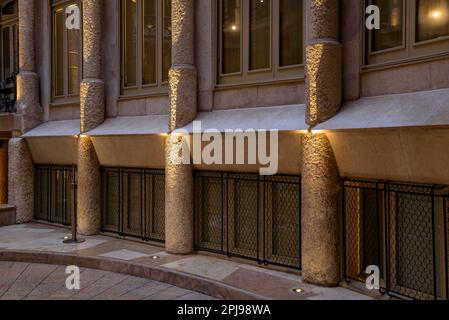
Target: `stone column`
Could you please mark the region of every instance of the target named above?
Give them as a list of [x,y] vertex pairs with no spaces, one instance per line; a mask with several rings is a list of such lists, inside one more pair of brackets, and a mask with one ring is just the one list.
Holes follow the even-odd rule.
[[308,27],[308,43],[306,49],[306,121],[308,125],[315,126],[333,117],[340,110],[342,99],[342,47],[339,41],[339,0],[308,0],[308,6],[307,10],[309,18]]
[[7,204],[8,202],[8,144],[7,140],[1,140],[0,138],[0,205],[3,204]]
[[34,170],[32,158],[26,140],[21,138],[14,138],[9,141],[8,153],[9,151],[8,186],[8,203],[16,206],[16,223],[26,223],[32,221],[34,214]]
[[80,86],[80,127],[81,135],[78,141],[78,188],[77,195],[78,199],[77,216],[78,231],[82,234],[87,235],[92,235],[100,232],[101,222],[101,182],[100,167],[91,138],[83,134],[94,129],[104,121],[105,117],[104,94],[104,83],[101,78],[102,74],[101,66],[102,60],[102,43],[101,39],[102,35],[102,12],[103,0],[83,0],[83,79]]
[[[197,112],[197,75],[194,58],[194,0],[172,0],[172,66],[169,73],[170,119],[169,124],[170,132],[187,125],[195,119]],[[166,152],[166,251],[175,254],[187,254],[193,251],[193,190],[193,167],[189,164],[176,164],[172,158],[186,138],[175,134],[171,134],[167,139]]]
[[334,286],[339,284],[340,276],[339,233],[338,202],[338,172],[332,148],[325,133],[307,133],[303,139],[302,205],[302,274],[305,281],[311,283],[326,286]]
[[18,0],[19,22],[19,73],[17,76],[17,113],[19,116],[22,134],[42,124],[43,112],[39,100],[39,78],[36,72],[35,65],[35,0]]

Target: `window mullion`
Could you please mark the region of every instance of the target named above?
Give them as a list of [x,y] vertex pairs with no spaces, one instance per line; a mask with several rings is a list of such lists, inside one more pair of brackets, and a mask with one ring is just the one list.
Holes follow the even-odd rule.
[[241,49],[242,47],[241,54],[241,63],[242,75],[243,79],[246,79],[248,74],[249,69],[250,51],[250,35],[249,37],[250,31],[250,0],[242,0],[242,8],[241,12],[242,16],[242,26]]
[[144,16],[143,7],[143,0],[138,0],[136,8],[137,12],[137,28],[136,33],[137,31],[136,52],[136,80],[137,88],[141,90],[143,83],[143,72],[142,68],[143,64],[143,43],[144,39],[143,28],[143,14]]
[[[64,27],[63,28],[64,31],[63,34],[63,75],[64,97],[67,98],[69,94],[68,93],[68,76],[69,72],[68,68],[68,29]],[[62,9],[65,15],[65,8],[67,7],[63,7]]]
[[280,0],[272,0],[271,20],[271,50],[270,48],[271,56],[271,60],[270,64],[272,71],[273,78],[277,78],[280,62],[280,49],[281,51],[280,44]]
[[162,69],[163,43],[164,21],[164,17],[163,0],[156,0],[156,23],[157,27],[156,34],[156,56],[152,59],[155,59],[156,65],[156,82],[158,87],[161,86],[163,76],[162,75]]

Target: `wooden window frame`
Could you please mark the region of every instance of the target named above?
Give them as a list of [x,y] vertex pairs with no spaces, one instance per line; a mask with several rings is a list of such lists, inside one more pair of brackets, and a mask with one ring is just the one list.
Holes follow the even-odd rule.
[[245,84],[252,84],[290,80],[304,79],[305,40],[306,38],[306,20],[305,16],[306,8],[306,1],[302,1],[303,9],[302,26],[303,40],[302,51],[303,63],[289,66],[281,66],[280,55],[280,0],[271,0],[270,19],[270,64],[269,68],[257,70],[250,70],[250,0],[241,0],[241,10],[240,63],[240,72],[224,74],[223,70],[223,16],[222,11],[223,7],[222,3],[227,0],[217,0],[217,39],[218,43],[217,48],[217,86],[221,86]]
[[143,22],[144,11],[143,8],[143,0],[136,0],[137,31],[136,54],[136,86],[125,86],[125,63],[126,55],[125,50],[126,38],[126,27],[125,20],[126,4],[124,0],[120,0],[120,49],[121,53],[120,62],[121,60],[120,68],[121,76],[120,85],[122,98],[138,96],[168,94],[168,74],[167,80],[163,80],[164,32],[165,15],[164,0],[156,0],[156,24],[157,28],[156,33],[156,82],[152,84],[143,84],[143,55],[144,45]]
[[[19,71],[18,38],[18,4],[17,0],[11,0],[7,1],[0,2],[0,81],[5,81],[7,76],[9,77],[10,75],[4,75],[3,49],[3,30],[9,27],[10,39],[10,43],[13,42],[13,46],[10,46],[10,66],[11,74]],[[1,15],[3,7],[12,2],[14,2],[16,7],[16,13],[12,15],[4,15],[6,16]]]
[[[379,67],[392,64],[401,64],[416,60],[431,59],[436,57],[449,55],[449,33],[447,36],[420,42],[416,41],[417,29],[417,10],[418,0],[402,0],[404,5],[403,12],[403,38],[402,45],[397,47],[373,52],[371,49],[372,43],[372,37],[373,31],[368,30],[364,32],[363,42],[364,58],[364,68]],[[372,4],[372,0],[367,0],[366,5]],[[363,20],[362,27],[365,28],[365,24]],[[367,16],[363,14],[363,19]]]
[[[64,94],[59,96],[56,95],[56,88],[55,83],[56,79],[55,56],[56,45],[55,36],[55,12],[58,10],[65,8],[71,5],[77,5],[80,11],[80,15],[82,18],[82,8],[80,0],[52,0],[51,3],[51,63],[52,67],[51,76],[52,105],[79,104],[79,91],[73,94],[68,94],[68,86],[69,82],[68,77],[68,61],[67,32],[67,28],[64,28],[63,41],[63,60]],[[79,49],[78,51],[79,55],[78,70],[78,83],[81,83],[83,63],[82,50],[82,25],[80,25]]]

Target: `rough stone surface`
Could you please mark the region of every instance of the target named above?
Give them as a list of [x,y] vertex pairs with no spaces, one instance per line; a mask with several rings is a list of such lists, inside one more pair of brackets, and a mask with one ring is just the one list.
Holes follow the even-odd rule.
[[24,139],[18,138],[14,138],[9,141],[9,165],[8,169],[9,173],[8,182],[8,204],[16,206],[16,223],[25,223],[31,221],[34,215],[34,169],[32,160],[27,143]]
[[92,235],[96,234],[100,231],[101,223],[101,178],[99,164],[91,138],[86,136],[80,136],[78,150],[78,187],[77,195],[78,199],[77,208],[77,214],[78,232],[84,235]]
[[323,38],[327,38],[338,39],[339,33],[339,0],[309,0],[309,10],[310,18],[309,31],[309,40]]
[[19,67],[20,71],[35,72],[35,0],[19,0],[18,3],[19,25]]
[[101,50],[102,22],[103,0],[83,0],[82,5],[83,3],[83,72],[84,78],[90,78],[101,79]]
[[310,125],[317,125],[333,117],[341,109],[342,95],[341,66],[341,46],[337,41],[327,40],[319,43],[308,45],[306,51],[306,71],[307,75],[306,82],[306,122]]
[[21,71],[17,76],[17,112],[20,116],[20,127],[22,132],[25,133],[36,127],[42,123],[43,115],[43,111],[39,102],[39,78],[37,74],[33,72]]
[[193,193],[194,189],[193,182],[193,170],[191,165],[187,165],[177,164],[177,160],[181,155],[179,154],[184,138],[179,135],[173,134],[167,139],[166,152],[166,207],[165,211],[166,241],[166,251],[175,254],[187,254],[193,252],[193,207],[194,197]]
[[5,140],[0,140],[0,205],[5,204],[8,202],[8,142]]
[[170,111],[170,130],[172,131],[176,129],[187,125],[195,119],[197,112],[197,96],[196,92],[197,86],[197,74],[195,68],[188,66],[177,66],[171,68],[169,73],[170,81],[170,91],[169,93],[171,110]]
[[104,98],[104,85],[103,81],[95,79],[85,79],[81,82],[80,93],[80,120],[81,132],[83,133],[94,129],[98,126],[103,122],[105,117]]
[[306,282],[326,286],[337,286],[340,280],[339,231],[338,204],[338,174],[335,160],[332,149],[326,134],[320,133],[307,133],[303,139],[303,158],[302,195],[302,259],[303,277]]
[[172,65],[183,64],[194,65],[194,8],[194,0],[172,0]]

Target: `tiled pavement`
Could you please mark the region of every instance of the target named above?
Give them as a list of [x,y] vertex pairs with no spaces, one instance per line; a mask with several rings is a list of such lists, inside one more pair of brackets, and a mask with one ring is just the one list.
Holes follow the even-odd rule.
[[[318,299],[348,299],[352,300],[369,299],[369,297],[345,288],[322,288],[303,283],[299,274],[276,271],[228,259],[195,254],[186,256],[176,256],[165,253],[162,247],[105,236],[85,237],[86,243],[71,245],[62,244],[62,240],[70,234],[69,230],[40,224],[28,224],[4,227],[0,228],[0,251],[33,252],[71,255],[124,262],[141,266],[156,267],[160,270],[166,270],[180,274],[187,279],[206,279],[267,299],[313,300]],[[163,284],[156,282],[128,276],[127,280],[123,280],[124,275],[86,269],[82,271],[88,280],[102,274],[108,274],[103,279],[90,285],[83,291],[73,297],[89,299],[96,296],[95,292],[103,290],[105,295],[112,295],[125,292],[123,298],[140,298]],[[29,294],[28,298],[53,286],[51,280],[63,276],[57,272],[63,267],[36,265],[29,265],[29,268],[46,268],[50,275],[47,279],[49,283],[45,282],[33,291],[38,293]],[[146,297],[160,299],[170,299],[177,295],[178,288],[171,286],[154,296],[149,295]],[[200,298],[195,293],[187,292],[180,297],[195,299]],[[138,286],[141,282],[150,281],[133,290],[126,290],[134,285]],[[296,288],[304,289],[304,294],[297,294],[292,291]],[[178,278],[176,285],[182,288],[185,281]],[[4,269],[0,268],[0,278],[3,278]],[[0,294],[2,294],[2,286],[0,282]],[[100,292],[99,299],[104,294]],[[17,264],[23,268],[24,264]]]
[[67,290],[65,283],[67,277],[66,266],[62,266],[43,264],[35,264],[16,262],[8,262],[0,261],[0,300],[48,300],[52,299],[61,300],[181,300],[212,300],[212,297],[159,282],[131,276],[104,271],[80,268],[80,290]]

